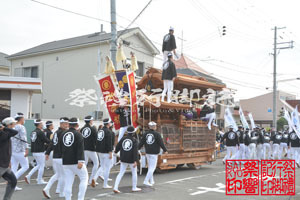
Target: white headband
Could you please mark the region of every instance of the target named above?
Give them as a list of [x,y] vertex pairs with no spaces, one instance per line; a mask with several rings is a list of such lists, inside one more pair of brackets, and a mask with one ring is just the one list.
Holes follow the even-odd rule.
[[43,122],[41,121],[37,121],[37,119],[34,119],[34,124],[39,124]]
[[90,121],[94,119],[92,116],[90,119],[86,118],[85,117],[84,121]]
[[60,122],[61,123],[65,123],[69,121],[67,120],[61,119]]
[[79,123],[79,119],[77,117],[77,121],[73,122],[70,122],[69,120],[69,124],[78,124]]
[[25,116],[22,114],[21,115],[17,114],[16,114],[14,118],[18,118],[23,117]]

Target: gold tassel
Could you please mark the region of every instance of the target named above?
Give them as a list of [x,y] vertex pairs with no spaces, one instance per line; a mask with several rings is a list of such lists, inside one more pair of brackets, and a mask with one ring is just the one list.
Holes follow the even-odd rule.
[[115,71],[114,65],[113,65],[112,61],[109,56],[106,56],[105,60],[106,58],[106,63],[105,72],[103,73],[110,75],[108,74],[113,74]]

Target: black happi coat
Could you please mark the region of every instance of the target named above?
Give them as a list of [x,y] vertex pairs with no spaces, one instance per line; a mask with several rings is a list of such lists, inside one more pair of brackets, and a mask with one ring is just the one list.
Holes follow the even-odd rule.
[[84,139],[84,150],[92,151],[96,151],[97,132],[96,127],[92,126],[91,126],[88,124],[86,124],[80,131]]
[[160,150],[161,147],[165,153],[167,150],[162,139],[161,135],[157,132],[151,129],[145,133],[142,138],[138,146],[138,149],[141,149],[143,145],[144,147],[145,145],[146,153],[149,154],[159,154]]
[[121,162],[133,164],[131,163],[138,161],[138,145],[136,139],[131,135],[126,135],[128,136],[124,136],[118,143],[115,150],[115,153],[118,153],[120,150],[120,158]]
[[103,153],[107,153],[112,152],[113,148],[113,145],[112,140],[113,134],[111,130],[105,126],[103,128],[98,131],[97,135],[96,148],[96,152]]
[[84,141],[82,136],[80,132],[79,132],[74,128],[70,128],[69,130],[65,131],[59,139],[59,142],[61,150],[62,155],[63,165],[71,165],[78,164],[79,161],[82,162],[86,161],[85,160],[84,151]]
[[131,125],[131,112],[129,107],[127,111],[127,116],[126,113],[125,108],[121,107],[120,107],[116,109],[115,112],[115,113],[119,115],[120,119],[119,117],[120,125],[121,127],[125,127]]
[[300,140],[296,133],[294,132],[296,131],[293,131],[289,134],[288,145],[291,145],[291,147],[300,147]]
[[171,80],[176,77],[177,77],[177,73],[175,65],[169,58],[163,65],[162,78],[162,80]]
[[30,137],[31,139],[31,152],[34,153],[40,153],[45,151],[45,144],[49,144],[50,142],[51,141],[47,138],[45,133],[40,129],[37,128],[33,131],[32,132]]
[[176,49],[176,41],[174,35],[173,35],[169,33],[165,35],[163,39],[162,52],[167,51],[171,51],[175,49]]
[[47,149],[45,154],[48,155],[50,155],[51,151],[53,151],[53,158],[55,159],[57,158],[61,158],[61,150],[59,144],[60,138],[65,130],[61,128],[59,128],[53,135],[53,137],[50,144]]
[[226,140],[226,146],[234,146],[238,145],[239,147],[240,142],[239,144],[239,139],[237,133],[233,131],[229,131],[225,133],[221,141],[222,143],[225,138]]

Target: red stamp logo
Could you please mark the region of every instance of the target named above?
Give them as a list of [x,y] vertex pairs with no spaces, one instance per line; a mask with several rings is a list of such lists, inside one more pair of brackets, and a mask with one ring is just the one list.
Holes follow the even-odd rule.
[[261,163],[261,195],[295,195],[295,161],[293,160],[262,160]]
[[291,195],[295,195],[295,160],[261,160],[263,161],[255,160],[226,160],[226,195]]

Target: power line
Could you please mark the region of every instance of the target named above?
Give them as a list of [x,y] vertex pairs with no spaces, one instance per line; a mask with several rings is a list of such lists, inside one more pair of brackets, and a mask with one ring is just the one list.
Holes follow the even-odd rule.
[[119,35],[117,38],[117,39],[131,26],[141,15],[151,3],[153,1],[151,0],[146,4],[146,5],[139,13],[131,22]]
[[101,19],[94,17],[83,14],[73,11],[67,10],[63,8],[58,7],[48,4],[38,1],[34,0],[30,0],[33,2],[46,6],[59,10],[73,14],[87,18],[99,21],[105,22],[110,24],[110,21]]

